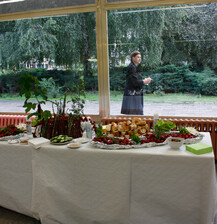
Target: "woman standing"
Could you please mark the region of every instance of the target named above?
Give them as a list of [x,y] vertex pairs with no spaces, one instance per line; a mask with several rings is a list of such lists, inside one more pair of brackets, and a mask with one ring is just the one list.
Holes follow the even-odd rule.
[[139,51],[133,51],[131,54],[131,62],[127,68],[126,77],[126,86],[124,92],[123,101],[122,103],[121,114],[143,115],[143,86],[150,83],[152,79],[150,77],[146,78],[143,80],[141,75],[138,70],[137,66],[140,64],[141,60],[141,55]]

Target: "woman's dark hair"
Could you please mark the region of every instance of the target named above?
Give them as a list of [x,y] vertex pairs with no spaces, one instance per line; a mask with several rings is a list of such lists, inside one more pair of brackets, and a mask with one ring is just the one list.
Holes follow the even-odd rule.
[[139,54],[142,54],[138,51],[134,51],[130,54],[131,60],[132,63],[132,57],[134,57]]

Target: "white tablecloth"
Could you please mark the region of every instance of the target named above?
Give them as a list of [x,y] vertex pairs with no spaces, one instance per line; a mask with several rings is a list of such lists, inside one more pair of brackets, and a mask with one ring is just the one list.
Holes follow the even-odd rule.
[[[94,148],[89,144],[84,144],[80,149],[69,149],[65,146],[58,146],[48,145],[33,151],[32,167],[33,175],[32,211],[34,212],[34,216],[41,219],[42,224],[54,224],[58,223],[65,224],[147,224],[211,224],[214,218],[216,207],[216,182],[214,158],[213,152],[202,155],[195,155],[185,150],[184,146],[179,150],[171,150],[168,145],[150,148],[139,149],[110,151]],[[204,133],[205,137],[202,141],[211,145],[209,133]]]
[[32,216],[31,208],[32,196],[32,150],[30,146],[17,144],[15,145],[11,145],[6,142],[1,141],[0,144],[0,206],[10,209],[29,216]]

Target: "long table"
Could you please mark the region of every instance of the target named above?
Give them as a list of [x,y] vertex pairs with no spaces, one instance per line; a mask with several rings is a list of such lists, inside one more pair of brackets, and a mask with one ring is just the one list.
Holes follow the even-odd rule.
[[[214,157],[213,152],[201,155],[195,155],[185,150],[185,145],[179,150],[170,149],[168,145],[148,148],[125,150],[103,150],[95,148],[89,144],[84,144],[78,149],[69,149],[65,146],[56,146],[49,144],[42,147],[37,151],[29,146],[8,145],[0,142],[0,176],[5,182],[0,184],[0,193],[4,200],[0,196],[0,205],[31,216],[41,220],[42,224],[84,224],[142,224],[146,223],[153,224],[208,224],[213,222],[216,209],[216,179]],[[204,133],[203,143],[211,144],[209,133]],[[17,164],[17,156],[24,157]],[[7,160],[10,160],[10,165],[5,165]],[[5,159],[1,158],[6,153]],[[15,207],[13,201],[17,202]],[[24,192],[27,193],[24,199]]]

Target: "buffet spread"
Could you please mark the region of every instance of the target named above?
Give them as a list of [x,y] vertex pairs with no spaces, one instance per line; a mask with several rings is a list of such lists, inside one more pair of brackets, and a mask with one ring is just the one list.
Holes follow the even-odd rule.
[[[135,118],[117,122],[115,121],[105,125],[100,124],[96,126],[91,124],[93,123],[89,121],[81,120],[80,128],[81,126],[82,137],[74,138],[64,134],[54,136],[49,140],[50,144],[59,145],[66,145],[70,148],[79,148],[82,143],[90,142],[95,147],[107,150],[115,150],[139,148],[145,148],[169,144],[171,148],[179,148],[183,144],[194,144],[200,142],[204,136],[193,127],[177,127],[173,122],[169,121],[158,120],[153,127],[152,130],[146,121],[146,120],[136,117]],[[37,140],[31,141],[32,135],[27,135],[23,138],[25,131],[25,124],[20,124],[16,127],[15,125],[11,125],[4,128],[0,129],[0,140],[7,141],[10,143],[28,144],[28,141],[37,148]],[[40,136],[40,146],[43,142],[43,137]],[[45,139],[44,142],[47,143],[49,139]]]
[[[155,125],[152,131],[146,121],[138,118],[134,118],[131,120],[117,122],[113,122],[110,124],[104,125],[96,129],[96,135],[91,142],[91,144],[99,148],[104,149],[128,149],[135,148],[152,147],[167,144],[169,140],[179,142],[183,139],[182,144],[191,144],[196,143],[201,141],[203,137],[195,128],[191,127],[181,127],[177,130],[171,130],[176,127],[174,123],[170,121],[164,122],[163,120],[159,120]],[[172,139],[176,137],[176,140]]]

